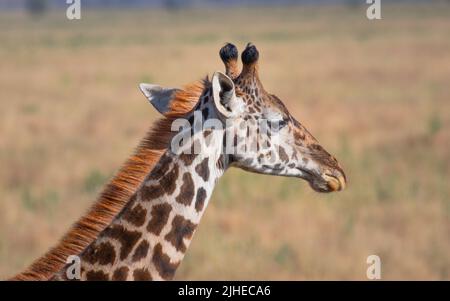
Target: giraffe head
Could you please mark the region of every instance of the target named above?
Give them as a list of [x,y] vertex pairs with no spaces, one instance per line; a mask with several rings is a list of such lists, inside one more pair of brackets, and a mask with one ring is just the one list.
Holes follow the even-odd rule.
[[[259,53],[254,45],[248,44],[241,57],[243,65],[241,73],[238,69],[238,50],[233,44],[226,44],[220,51],[220,56],[225,65],[226,74],[219,72],[215,72],[212,78],[210,88],[203,95],[194,110],[204,110],[203,106],[208,107],[209,113],[202,116],[220,120],[226,133],[224,143],[220,142],[227,166],[234,166],[249,171],[258,173],[302,178],[307,181],[314,190],[321,192],[328,192],[342,190],[346,185],[346,177],[337,160],[325,150],[303,125],[292,116],[279,98],[265,90],[258,76],[258,65]],[[163,89],[159,87],[150,85],[141,85],[141,89],[160,113],[166,112],[170,100],[178,89]]]

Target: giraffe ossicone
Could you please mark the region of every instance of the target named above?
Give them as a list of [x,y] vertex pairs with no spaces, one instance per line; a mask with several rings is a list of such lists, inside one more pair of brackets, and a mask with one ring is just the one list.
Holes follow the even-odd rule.
[[[163,116],[129,161],[107,187],[92,210],[77,223],[58,245],[26,270],[12,279],[67,280],[67,272],[70,266],[64,262],[70,254],[80,257],[80,280],[165,280],[172,279],[186,252],[219,178],[231,167],[237,167],[251,172],[301,178],[307,181],[314,190],[321,192],[341,191],[346,185],[345,174],[335,158],[326,151],[301,123],[292,116],[279,98],[265,90],[258,76],[259,51],[249,43],[242,54],[242,72],[238,67],[238,52],[235,46],[229,43],[220,50],[219,54],[225,65],[225,73],[215,72],[211,80],[206,79],[199,83],[180,89],[168,89],[155,85],[141,84],[140,88],[144,94]],[[186,140],[181,143],[180,134],[186,135]],[[174,142],[180,149],[173,149]]]

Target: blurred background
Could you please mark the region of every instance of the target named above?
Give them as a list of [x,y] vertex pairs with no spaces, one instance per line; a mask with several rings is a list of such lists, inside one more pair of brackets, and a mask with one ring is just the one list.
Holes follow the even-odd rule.
[[336,155],[346,172],[350,184],[344,192],[325,194],[314,193],[306,182],[296,179],[257,175],[231,169],[220,181],[176,279],[366,279],[366,257],[374,253],[382,259],[382,279],[450,279],[450,15],[450,1],[382,1],[382,20],[370,21],[366,18],[367,5],[364,0],[332,1],[126,1],[90,0],[81,2],[81,20],[67,20],[65,1],[34,1],[0,0],[0,278],[8,277],[24,268],[47,250],[94,201],[101,188],[121,165],[158,115],[137,88],[140,82],[158,83],[164,86],[181,86],[224,68],[217,53],[225,42],[232,42],[242,50],[250,40],[260,50],[260,75],[266,89],[280,97],[294,116],[307,127],[328,151]]

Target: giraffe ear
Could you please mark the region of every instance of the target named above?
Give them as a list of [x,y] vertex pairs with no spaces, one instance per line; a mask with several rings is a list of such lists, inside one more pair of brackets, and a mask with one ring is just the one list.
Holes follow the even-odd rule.
[[212,80],[212,86],[214,102],[216,108],[220,114],[227,118],[238,115],[240,113],[240,109],[239,102],[235,94],[235,86],[232,80],[226,75],[218,71],[214,73]]
[[154,106],[156,110],[162,114],[164,114],[169,111],[170,107],[170,103],[174,95],[180,89],[172,88],[164,88],[160,86],[152,84],[142,83],[138,86],[148,100]]

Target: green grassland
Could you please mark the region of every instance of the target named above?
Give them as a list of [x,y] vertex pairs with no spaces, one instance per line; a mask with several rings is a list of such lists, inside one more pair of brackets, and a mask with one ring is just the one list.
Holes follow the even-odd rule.
[[181,86],[223,68],[218,55],[219,48],[228,40],[242,49],[250,40],[260,49],[260,75],[266,89],[280,97],[294,116],[307,127],[326,149],[337,157],[346,171],[349,180],[348,189],[341,193],[317,194],[302,180],[251,174],[232,168],[220,181],[176,279],[366,279],[366,257],[373,254],[381,256],[383,279],[450,279],[450,38],[450,5],[416,6],[386,6],[382,7],[382,21],[367,21],[364,7],[309,7],[167,11],[82,11],[82,21],[68,21],[61,10],[35,20],[19,13],[0,12],[0,278],[11,276],[47,250],[90,205],[103,185],[120,166],[158,115],[137,89],[138,82],[149,82],[169,86]]

